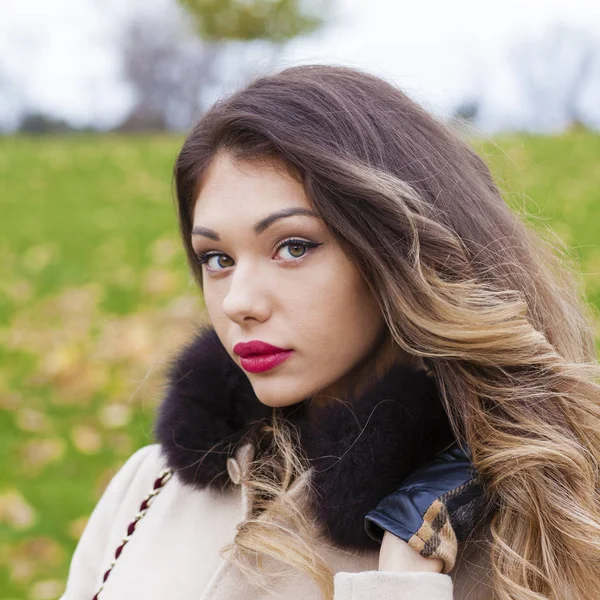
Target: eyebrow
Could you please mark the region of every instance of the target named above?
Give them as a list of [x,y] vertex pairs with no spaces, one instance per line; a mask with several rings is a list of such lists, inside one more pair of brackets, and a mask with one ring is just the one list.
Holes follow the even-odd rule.
[[[320,217],[314,212],[310,210],[302,208],[289,208],[275,212],[256,223],[253,228],[256,235],[260,234],[276,221],[283,218],[297,215],[310,216],[318,218]],[[218,233],[213,230],[203,227],[197,226],[192,229],[192,235],[200,235],[211,239],[215,241],[220,241],[220,237]]]

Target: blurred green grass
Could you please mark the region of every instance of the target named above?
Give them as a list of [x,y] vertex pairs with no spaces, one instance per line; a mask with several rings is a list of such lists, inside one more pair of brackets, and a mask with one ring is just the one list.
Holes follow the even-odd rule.
[[[0,476],[0,598],[50,600],[62,594],[70,557],[86,519],[111,475],[133,450],[152,441],[153,408],[160,397],[163,367],[172,350],[189,335],[204,313],[202,301],[189,277],[180,245],[171,188],[171,168],[183,138],[176,136],[119,137],[107,135],[46,138],[0,137],[0,456],[3,466]],[[540,226],[549,226],[565,240],[583,273],[587,298],[596,308],[600,303],[600,135],[580,132],[551,137],[511,136],[472,142],[490,165],[510,205]]]

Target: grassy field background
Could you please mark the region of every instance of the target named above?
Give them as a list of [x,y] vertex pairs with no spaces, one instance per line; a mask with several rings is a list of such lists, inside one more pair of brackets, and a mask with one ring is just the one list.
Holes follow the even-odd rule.
[[[0,599],[51,600],[62,594],[70,557],[89,514],[111,476],[134,450],[152,441],[153,410],[160,399],[165,363],[203,318],[203,303],[189,276],[179,238],[171,188],[171,171],[182,137],[75,136],[59,138],[0,138],[0,491]],[[540,226],[552,228],[565,241],[583,273],[588,301],[598,309],[600,298],[600,135],[575,132],[555,137],[510,136],[474,143],[491,166],[510,205]]]

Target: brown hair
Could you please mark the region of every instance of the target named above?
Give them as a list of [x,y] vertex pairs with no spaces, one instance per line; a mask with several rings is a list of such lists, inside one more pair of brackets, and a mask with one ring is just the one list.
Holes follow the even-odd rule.
[[[256,79],[240,91],[216,103],[197,123],[184,143],[174,167],[181,235],[193,275],[202,287],[202,273],[191,245],[192,212],[203,173],[219,150],[243,161],[267,157],[281,159],[301,180],[315,209],[363,274],[377,300],[394,341],[403,350],[426,360],[435,377],[457,438],[466,441],[498,509],[491,523],[491,559],[496,597],[503,600],[566,599],[592,600],[600,596],[600,504],[598,463],[600,455],[600,385],[590,316],[582,299],[581,282],[550,242],[525,224],[505,203],[484,162],[465,142],[389,82],[358,70],[340,66],[313,65],[296,67]],[[271,489],[273,501],[265,508],[289,516],[299,527],[286,533],[271,531],[260,520],[237,534],[237,549],[277,557],[312,575],[331,598],[331,575],[301,542],[311,534],[302,514],[287,505],[273,482],[255,484]],[[289,472],[303,470],[293,453],[291,439],[279,432],[276,418],[274,436],[281,459],[280,492]]]

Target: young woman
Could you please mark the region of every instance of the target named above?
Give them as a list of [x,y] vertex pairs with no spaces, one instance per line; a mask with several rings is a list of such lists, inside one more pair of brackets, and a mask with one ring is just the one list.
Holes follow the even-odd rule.
[[173,360],[156,426],[157,443],[138,450],[113,479],[92,515],[73,558],[64,600],[84,599],[264,600],[268,598],[358,600],[590,600],[600,598],[600,389],[591,322],[572,277],[550,247],[508,209],[482,160],[461,140],[393,86],[370,74],[344,67],[313,65],[292,68],[260,78],[206,112],[187,138],[174,166],[180,227],[188,262],[203,294],[210,321]]

